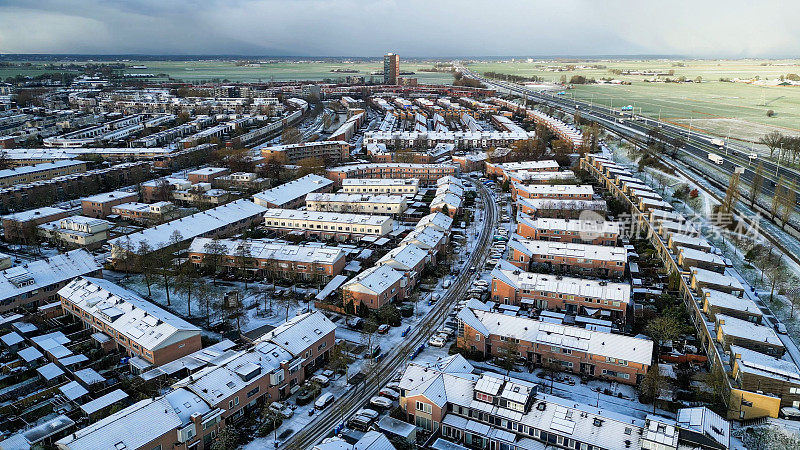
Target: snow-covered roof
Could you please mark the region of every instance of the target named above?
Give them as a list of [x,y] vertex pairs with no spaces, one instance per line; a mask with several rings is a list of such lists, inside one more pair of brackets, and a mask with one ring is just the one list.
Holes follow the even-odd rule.
[[721,314],[716,314],[715,319],[717,326],[725,336],[731,336],[752,341],[766,343],[773,346],[783,347],[783,343],[771,327],[753,323],[748,321]]
[[615,358],[645,365],[650,365],[652,358],[653,342],[649,340],[570,326],[543,322],[525,317],[508,315],[501,313],[463,308],[457,318],[483,334],[510,337],[529,342],[560,347],[585,352],[596,355]]
[[439,231],[445,232],[449,231],[453,223],[453,219],[447,215],[439,212],[434,212],[423,217],[417,224],[415,228],[431,227]]
[[132,197],[138,198],[138,194],[134,192],[118,191],[113,191],[82,198],[82,201],[90,202],[103,203],[114,200],[125,199]]
[[24,341],[23,337],[17,333],[13,331],[0,337],[0,341],[6,346],[9,347],[14,346]]
[[752,350],[740,346],[730,345],[730,351],[731,357],[738,359],[739,370],[747,373],[765,377],[788,381],[800,385],[800,370],[795,363],[788,358],[777,358]]
[[0,170],[0,179],[5,178],[40,172],[82,165],[87,164],[83,161],[67,160],[60,160],[58,161],[41,163],[32,165],[28,165],[5,169]]
[[604,211],[607,209],[607,202],[604,200],[589,200],[536,198],[530,199],[522,197],[517,197],[517,203],[521,206],[526,206],[534,210],[581,210]]
[[403,277],[402,273],[387,265],[380,265],[371,267],[363,271],[345,283],[341,288],[375,295],[383,293],[395,283],[399,282]]
[[[188,424],[191,414],[195,412],[202,414],[210,411],[210,407],[197,396],[185,389],[179,389],[164,396],[140,401],[69,435],[56,443],[60,446],[72,450],[94,450],[102,448],[138,449],[169,432]],[[186,408],[183,403],[191,405]]]
[[403,271],[408,271],[414,268],[418,265],[425,262],[430,254],[425,250],[420,248],[412,244],[394,248],[375,263],[379,265],[387,264],[396,269]]
[[45,365],[41,367],[37,368],[37,372],[46,380],[49,381],[54,379],[64,374],[64,371],[55,364],[56,363],[50,363]]
[[141,242],[147,242],[152,250],[158,250],[169,245],[170,237],[177,231],[180,235],[183,242],[243,220],[262,215],[267,209],[248,200],[242,199],[233,202],[149,228],[142,231],[110,240],[109,244],[122,248],[129,248],[135,252]]
[[300,356],[311,346],[321,339],[336,330],[336,325],[322,313],[315,311],[297,316],[286,322],[260,337],[256,342],[271,342],[286,350],[296,357]]
[[523,222],[532,228],[539,230],[553,230],[577,233],[586,233],[587,235],[600,234],[620,234],[620,223],[612,221],[598,220],[574,219],[548,218],[533,218],[521,212],[518,215],[518,222]]
[[76,381],[72,381],[60,387],[59,386],[59,391],[68,399],[73,401],[81,397],[86,394],[88,394],[88,390]]
[[208,176],[225,172],[230,170],[228,168],[220,167],[206,167],[204,168],[198,169],[187,173],[187,176],[192,175],[204,176]]
[[502,261],[506,264],[499,264],[492,272],[492,277],[498,279],[519,290],[525,290],[555,293],[608,300],[618,301],[626,304],[630,302],[631,288],[628,283],[618,283],[572,277],[521,271],[509,263]]
[[426,250],[431,250],[441,243],[445,237],[445,233],[437,230],[432,227],[426,227],[418,227],[413,230],[400,242],[400,246],[411,244],[415,245]]
[[519,191],[523,191],[535,196],[540,196],[563,197],[580,195],[583,196],[587,195],[591,197],[594,193],[594,188],[590,185],[550,184],[536,184],[526,185],[514,182],[514,188]]
[[393,204],[398,204],[405,203],[406,199],[404,195],[374,195],[350,193],[309,193],[306,197],[306,202],[326,202],[349,203],[370,203]]
[[267,220],[282,219],[291,219],[305,221],[309,223],[316,222],[332,222],[351,225],[367,225],[380,226],[388,222],[392,223],[393,219],[389,216],[365,214],[337,213],[333,212],[313,211],[306,211],[287,209],[272,208],[265,210],[263,217]]
[[[331,264],[345,256],[344,251],[340,248],[323,245],[319,246],[298,245],[274,242],[267,240],[249,240],[219,239],[215,241],[222,246],[224,255],[231,256],[237,256],[237,249],[243,245],[248,248],[250,257],[258,259],[269,259],[285,261]],[[208,238],[195,238],[190,245],[188,251],[190,253],[207,253],[206,246],[215,240]]]
[[686,247],[678,247],[677,249],[681,257],[694,261],[701,261],[725,267],[725,260],[720,256],[713,253]]
[[704,289],[703,293],[705,298],[709,305],[723,308],[731,310],[746,312],[752,315],[762,316],[761,310],[755,302],[749,298],[739,297],[723,292],[710,289]]
[[676,423],[682,428],[691,430],[711,438],[720,444],[725,448],[730,448],[730,423],[719,415],[705,407],[693,407],[691,408],[683,408],[678,410]]
[[515,234],[509,242],[510,247],[527,255],[540,255],[590,259],[594,260],[614,262],[627,262],[627,251],[622,247],[617,247],[587,244],[558,242],[550,241],[525,239]]
[[321,176],[313,174],[309,174],[301,178],[285,183],[281,185],[258,193],[253,196],[257,201],[262,201],[274,205],[281,206],[286,205],[304,197],[310,193],[325,189],[333,184],[333,181]]
[[146,300],[134,293],[107,280],[96,278],[82,277],[73,281],[58,291],[59,295],[73,303],[83,311],[109,325],[117,332],[151,351],[162,348],[200,334],[199,328]]
[[394,186],[398,187],[403,186],[419,186],[419,180],[415,178],[402,179],[392,178],[366,179],[347,178],[341,181],[342,187],[353,186]]
[[14,297],[84,275],[90,274],[101,269],[92,255],[82,248],[43,259],[32,261],[25,264],[0,271],[0,299],[6,299]]
[[700,283],[715,286],[727,286],[732,288],[735,290],[744,290],[743,286],[736,278],[698,267],[691,267],[690,270],[693,277]]
[[499,164],[491,164],[505,172],[516,171],[557,171],[559,168],[559,164],[554,160],[542,160],[538,161],[533,161],[511,162]]
[[68,211],[60,208],[47,206],[39,208],[10,214],[0,217],[3,220],[10,220],[20,222],[25,222],[41,218],[51,217],[60,214],[68,213]]

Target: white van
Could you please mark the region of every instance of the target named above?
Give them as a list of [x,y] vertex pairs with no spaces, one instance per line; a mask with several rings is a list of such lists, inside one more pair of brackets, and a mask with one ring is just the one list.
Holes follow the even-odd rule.
[[315,408],[319,410],[323,409],[333,402],[335,398],[332,393],[328,392],[323,394],[318,397],[314,404]]

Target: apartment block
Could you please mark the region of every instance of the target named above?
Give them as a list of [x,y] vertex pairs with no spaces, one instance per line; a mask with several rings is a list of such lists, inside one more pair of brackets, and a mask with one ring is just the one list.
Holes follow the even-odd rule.
[[512,263],[524,270],[539,266],[546,270],[567,271],[598,274],[609,276],[620,277],[624,275],[627,262],[627,251],[621,247],[542,241],[543,240],[529,240],[514,236],[508,244],[512,254]]
[[306,206],[309,211],[319,211],[349,213],[367,214],[398,215],[403,213],[408,208],[406,197],[401,195],[378,195],[335,193],[311,193],[306,196]]
[[533,218],[521,212],[517,217],[517,225],[516,234],[530,240],[544,240],[554,242],[591,244],[595,245],[616,246],[618,242],[620,233],[620,224],[616,222],[596,220],[547,218]]
[[17,167],[0,170],[0,188],[10,187],[18,184],[29,183],[47,180],[57,177],[86,171],[86,163],[82,161],[68,160],[57,161]]
[[138,222],[161,221],[165,214],[175,209],[174,205],[170,202],[166,201],[162,201],[148,204],[136,202],[124,203],[112,207],[111,213],[123,219]]
[[545,184],[538,184],[526,185],[515,183],[512,186],[512,198],[516,199],[520,197],[530,199],[550,199],[573,200],[592,200],[594,196],[594,190],[591,185]]
[[263,215],[265,227],[272,230],[289,233],[297,233],[308,236],[313,235],[328,239],[346,239],[350,237],[371,236],[384,236],[394,229],[394,220],[389,216],[361,214],[336,213],[316,211],[304,211],[289,209],[267,209]]
[[346,263],[345,253],[338,247],[294,245],[263,240],[243,240],[195,238],[188,249],[188,257],[190,262],[199,266],[206,264],[210,258],[218,259],[216,264],[229,270],[240,270],[243,266],[258,276],[274,275],[289,279],[298,278],[308,280],[327,280],[341,273]]
[[543,217],[567,219],[577,219],[581,217],[585,211],[590,211],[603,217],[607,215],[607,202],[604,200],[579,200],[557,199],[546,199],[538,198],[530,199],[519,197],[516,204],[518,211],[533,217]]
[[415,179],[394,179],[390,178],[378,179],[355,179],[349,178],[342,180],[341,184],[342,192],[350,194],[396,195],[404,195],[410,197],[415,196],[419,191],[419,180]]
[[372,164],[357,164],[334,167],[327,170],[327,177],[335,182],[337,186],[341,186],[344,179],[350,178],[363,179],[417,179],[421,185],[434,186],[437,180],[445,176],[457,174],[457,166],[448,164],[423,164],[401,163],[374,163]]
[[631,288],[629,284],[543,274],[522,271],[506,261],[502,261],[492,272],[491,297],[498,304],[506,304],[543,310],[551,310],[588,316],[610,318],[624,322],[631,307]]
[[261,156],[268,159],[275,159],[275,161],[284,164],[294,164],[306,158],[321,158],[328,161],[343,161],[349,159],[352,146],[344,140],[327,140],[272,146],[258,146],[253,149],[260,151]]

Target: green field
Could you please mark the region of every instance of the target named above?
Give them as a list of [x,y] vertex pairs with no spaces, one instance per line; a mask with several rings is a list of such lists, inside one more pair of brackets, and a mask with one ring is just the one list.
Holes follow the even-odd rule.
[[[678,61],[649,60],[645,61],[601,61],[569,63],[576,65],[603,64],[605,69],[579,68],[564,72],[547,71],[546,67],[567,66],[562,62],[540,63],[536,62],[480,63],[470,64],[470,68],[479,72],[493,71],[523,76],[540,76],[547,82],[559,82],[563,74],[568,81],[573,75],[582,75],[588,78],[612,78],[632,83],[628,85],[595,84],[575,85],[566,94],[575,98],[617,108],[630,104],[639,112],[684,126],[719,135],[745,140],[755,139],[774,128],[788,134],[800,134],[800,86],[761,86],[743,83],[720,82],[720,78],[750,79],[756,76],[762,79],[772,79],[791,73],[800,74],[800,61],[758,61],[754,60],[734,61],[680,61],[685,67],[673,65]],[[614,75],[610,69],[674,72],[673,79],[682,76],[691,79],[702,76],[702,83],[648,83],[643,80],[652,77],[641,75]],[[766,110],[774,110],[775,116],[767,117]]]
[[[140,73],[165,74],[175,79],[192,82],[209,81],[215,79],[237,82],[258,82],[300,80],[308,80],[315,81],[344,78],[348,75],[363,76],[369,81],[371,72],[383,71],[382,60],[349,63],[315,62],[270,62],[260,63],[258,67],[238,66],[234,61],[214,60],[202,60],[200,61],[124,61],[128,66],[145,65],[147,69],[125,69],[124,73]],[[416,77],[420,83],[429,83],[440,84],[452,82],[453,78],[450,73],[420,72],[420,68],[431,68],[434,63],[405,63],[401,61],[401,70],[416,72],[408,77]],[[33,76],[58,71],[46,70],[43,62],[31,61],[36,68],[0,68],[0,79],[18,75]],[[329,72],[334,69],[358,70],[360,72],[350,74]],[[382,79],[382,75],[374,75],[376,80]],[[104,61],[91,61],[99,64]]]

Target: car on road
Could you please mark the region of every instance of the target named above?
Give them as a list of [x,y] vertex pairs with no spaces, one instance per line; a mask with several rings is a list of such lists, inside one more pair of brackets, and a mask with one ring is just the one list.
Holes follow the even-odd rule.
[[373,396],[369,401],[370,404],[379,408],[383,409],[387,409],[391,408],[393,404],[392,400],[385,397],[379,396]]
[[269,406],[269,410],[274,413],[284,418],[289,418],[293,416],[294,411],[288,406],[280,402],[272,402]]
[[399,392],[395,390],[390,388],[385,387],[379,391],[379,395],[390,399],[394,401],[399,400],[400,396]]
[[377,328],[377,332],[380,334],[384,334],[388,333],[390,329],[390,325],[386,324],[382,324]]
[[314,404],[315,408],[319,410],[323,409],[332,403],[335,399],[334,395],[329,392],[323,394],[318,397]]
[[441,336],[433,336],[428,340],[428,344],[431,346],[440,348],[445,346],[446,342]]

